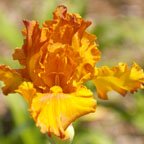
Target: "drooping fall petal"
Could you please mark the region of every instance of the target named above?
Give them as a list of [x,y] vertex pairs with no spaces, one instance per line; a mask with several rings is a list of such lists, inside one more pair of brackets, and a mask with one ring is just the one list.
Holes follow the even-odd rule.
[[22,95],[28,103],[30,106],[32,101],[32,100],[36,95],[36,90],[31,82],[27,82],[25,81],[19,85],[18,89],[17,89],[14,91]]
[[103,99],[107,99],[107,92],[112,91],[112,90],[116,91],[121,94],[124,95],[128,92],[133,92],[142,87],[142,84],[144,84],[144,74],[142,69],[135,63],[134,63],[130,69],[127,65],[128,64],[120,63],[118,64],[120,65],[110,68],[106,66],[104,66],[100,68],[96,68],[95,71],[95,76],[94,81],[99,97]]
[[11,69],[7,66],[3,65],[0,65],[0,81],[3,81],[5,85],[2,89],[4,94],[6,95],[10,93],[13,93],[23,81],[23,79],[17,71]]
[[92,92],[84,87],[82,87],[78,88],[76,92],[68,94],[66,94],[62,93],[62,89],[58,86],[55,86],[51,88],[51,93],[38,93],[37,92],[36,97],[33,98],[30,110],[32,116],[36,122],[37,126],[39,126],[41,128],[41,132],[46,133],[48,133],[50,135],[53,133],[58,136],[62,138],[66,137],[65,136],[65,131],[68,126],[76,119],[81,116],[91,112],[95,112],[96,102],[92,97]]

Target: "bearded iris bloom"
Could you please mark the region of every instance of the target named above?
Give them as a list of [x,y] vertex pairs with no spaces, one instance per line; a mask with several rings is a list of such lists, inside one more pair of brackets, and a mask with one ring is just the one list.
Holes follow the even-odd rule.
[[64,6],[58,6],[53,14],[53,20],[45,21],[41,29],[37,21],[24,21],[25,28],[22,32],[25,38],[22,48],[16,49],[13,55],[13,59],[18,61],[23,67],[20,69],[12,69],[4,65],[0,65],[0,80],[4,82],[5,85],[2,89],[4,94],[6,95],[10,93],[19,93],[24,97],[28,104],[30,113],[36,124],[40,129],[42,133],[46,133],[50,136],[53,134],[62,139],[66,139],[70,137],[67,133],[67,129],[72,123],[76,119],[88,113],[95,112],[96,108],[96,101],[93,97],[93,93],[83,85],[86,81],[92,80],[96,87],[98,96],[103,99],[108,99],[107,93],[113,90],[124,96],[128,92],[135,92],[137,89],[142,88],[144,81],[144,74],[142,69],[135,63],[130,67],[124,63],[120,63],[116,66],[110,68],[106,66],[96,67],[95,66],[100,59],[100,52],[97,47],[95,35],[86,32],[87,27],[92,23],[84,20],[77,14],[71,14],[67,12],[67,8]]

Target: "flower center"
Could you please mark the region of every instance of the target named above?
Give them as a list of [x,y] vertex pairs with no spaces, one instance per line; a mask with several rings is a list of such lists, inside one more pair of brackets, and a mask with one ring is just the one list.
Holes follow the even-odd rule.
[[53,93],[62,93],[63,91],[61,87],[57,86],[54,86],[50,88],[50,92]]

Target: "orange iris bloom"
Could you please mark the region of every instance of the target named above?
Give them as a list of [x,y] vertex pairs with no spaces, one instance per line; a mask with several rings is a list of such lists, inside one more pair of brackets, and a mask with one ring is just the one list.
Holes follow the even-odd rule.
[[116,66],[111,68],[104,66],[99,68],[95,66],[100,58],[100,53],[95,42],[96,38],[95,35],[89,34],[85,29],[92,23],[84,20],[77,14],[73,14],[67,13],[67,8],[64,6],[58,6],[53,15],[53,20],[45,21],[41,29],[37,21],[24,21],[25,28],[23,31],[24,38],[24,43],[21,49],[16,49],[13,55],[14,60],[18,60],[21,65],[24,67],[20,69],[12,69],[4,65],[0,65],[0,80],[6,84],[2,89],[4,94],[7,94],[16,92],[22,95],[28,103],[31,115],[35,121],[37,126],[41,128],[41,132],[55,135],[61,138],[66,138],[66,130],[73,121],[81,116],[95,111],[96,107],[96,101],[93,97],[93,93],[83,85],[83,84],[89,80],[93,80],[97,90],[98,95],[100,98],[107,99],[107,92],[114,90],[124,95],[128,92],[133,92],[142,87],[144,80],[144,74],[142,69],[135,63],[129,68],[125,63],[120,63]]

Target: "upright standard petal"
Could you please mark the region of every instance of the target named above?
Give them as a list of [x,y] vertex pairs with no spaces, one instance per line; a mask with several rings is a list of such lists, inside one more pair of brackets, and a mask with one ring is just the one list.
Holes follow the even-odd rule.
[[58,84],[54,83],[59,79],[59,83],[62,88],[63,86],[63,91],[73,91],[71,89],[75,86],[80,85],[87,80],[89,80],[94,73],[94,67],[96,63],[100,58],[100,53],[95,42],[96,38],[95,36],[86,32],[86,28],[91,24],[91,22],[83,20],[79,15],[75,14],[71,14],[67,12],[67,8],[64,6],[58,6],[54,13],[53,20],[46,21],[40,29],[38,22],[34,21],[24,21],[25,27],[27,27],[23,30],[23,34],[25,37],[24,43],[21,49],[16,49],[12,57],[16,60],[19,60],[20,64],[24,65],[27,76],[33,83],[36,87],[41,89],[44,91],[49,91],[50,87]]
[[17,71],[15,70],[10,69],[9,67],[4,65],[0,65],[0,81],[3,81],[5,85],[2,89],[4,94],[7,95],[7,94],[15,92],[15,91],[18,87],[23,81],[23,79]]
[[41,132],[46,133],[50,134],[48,135],[54,134],[59,137],[64,139],[65,137],[65,132],[68,126],[76,119],[81,116],[95,111],[96,106],[96,102],[93,98],[92,96],[92,92],[84,87],[82,87],[78,88],[76,92],[72,93],[64,94],[62,91],[61,87],[57,86],[55,86],[51,88],[51,92],[49,93],[37,93],[35,98],[34,96],[30,109],[30,111],[32,116],[36,122],[37,126],[41,128]]
[[87,27],[92,23],[90,21],[86,21],[81,18],[82,17],[76,14],[71,14],[67,12],[67,8],[64,6],[58,6],[54,13],[53,21],[47,21],[44,23],[44,27],[48,29],[49,33],[47,33],[48,36],[51,41],[52,45],[55,45],[52,43],[59,43],[67,46],[64,47],[68,47],[69,51],[71,49],[76,53],[78,53],[76,57],[80,60],[78,61],[80,62],[76,61],[75,73],[73,73],[72,79],[76,81],[74,82],[81,84],[85,81],[89,79],[94,72],[94,67],[96,63],[100,58],[100,53],[97,47],[95,40],[96,40],[96,36],[88,33],[89,32],[86,32]]
[[106,66],[104,66],[100,68],[96,68],[95,70],[95,74],[94,81],[99,97],[103,99],[107,99],[107,92],[112,91],[112,90],[116,91],[121,94],[124,95],[128,92],[133,92],[140,88],[141,88],[144,83],[144,74],[142,69],[135,63],[134,63],[130,69],[127,65],[128,64],[120,63],[118,64],[120,65],[110,68]]

